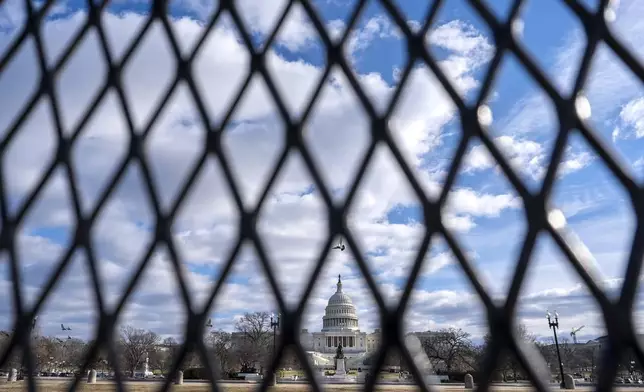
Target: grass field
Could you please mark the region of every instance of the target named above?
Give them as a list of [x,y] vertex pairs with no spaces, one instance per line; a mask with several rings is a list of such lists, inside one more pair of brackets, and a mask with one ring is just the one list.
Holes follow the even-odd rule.
[[[64,381],[45,380],[38,382],[38,390],[50,392],[63,392],[68,390],[68,382]],[[116,391],[115,385],[106,381],[91,385],[81,382],[77,388],[81,391],[95,391],[99,392]],[[134,392],[152,392],[158,390],[161,384],[154,382],[128,382],[127,389]],[[223,392],[251,392],[256,390],[258,384],[241,384],[223,383],[218,385]],[[272,392],[308,392],[313,390],[307,385],[303,384],[283,384],[268,389]],[[171,390],[185,392],[210,391],[210,385],[206,383],[187,383],[180,386],[172,385]],[[389,392],[418,391],[418,387],[407,385],[380,385],[375,389],[380,392]],[[332,385],[326,384],[323,388],[334,392],[359,391],[363,390],[363,385]],[[0,392],[9,391],[14,392],[27,390],[25,382],[10,383],[0,382]],[[530,391],[532,387],[508,385],[494,386],[490,389],[497,391]],[[452,386],[433,386],[440,391],[465,391],[463,386],[454,385]],[[644,387],[615,387],[614,391],[631,392],[644,392]],[[577,390],[595,390],[591,387],[578,387]],[[553,387],[553,391],[559,389]]]

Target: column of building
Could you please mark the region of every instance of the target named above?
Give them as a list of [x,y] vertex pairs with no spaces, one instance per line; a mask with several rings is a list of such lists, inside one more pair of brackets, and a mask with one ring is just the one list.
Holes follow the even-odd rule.
[[343,347],[356,347],[356,343],[355,338],[354,336],[327,336],[327,347],[337,347],[341,342]]
[[345,320],[341,319],[330,319],[328,320],[324,320],[323,325],[323,327],[336,327],[343,326],[356,327],[358,323],[354,320],[349,319]]

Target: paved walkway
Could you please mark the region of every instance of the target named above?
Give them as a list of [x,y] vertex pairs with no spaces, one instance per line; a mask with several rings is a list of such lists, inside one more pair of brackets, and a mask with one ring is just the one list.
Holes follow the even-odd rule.
[[[42,378],[38,381],[39,386],[51,392],[66,391],[70,379],[64,378],[54,378],[46,379]],[[235,392],[248,392],[255,391],[258,385],[254,383],[224,382],[218,382],[219,387],[224,391]],[[126,382],[132,391],[147,391],[156,390],[159,380],[134,380]],[[186,380],[183,386],[177,388],[177,390],[190,391],[203,391],[210,390],[209,382],[198,380]],[[303,383],[280,384],[271,390],[278,390],[294,392],[311,392],[310,385]],[[91,386],[82,381],[81,385],[85,391],[110,391],[114,389],[112,380],[99,380],[95,386]],[[534,390],[531,386],[527,384],[493,384],[491,389],[498,391],[523,391]],[[323,390],[346,391],[357,391],[363,389],[364,384],[323,384]],[[415,385],[387,384],[381,384],[376,387],[378,391],[385,392],[389,391],[418,390]],[[0,392],[25,390],[26,385],[23,381],[9,384],[2,380],[0,384]],[[432,390],[447,391],[465,391],[463,384],[444,384],[440,385],[432,385]],[[614,391],[635,392],[644,391],[644,385],[616,385],[613,389]],[[595,389],[593,385],[578,385],[576,390],[589,391]],[[558,384],[551,384],[553,391],[560,391]]]

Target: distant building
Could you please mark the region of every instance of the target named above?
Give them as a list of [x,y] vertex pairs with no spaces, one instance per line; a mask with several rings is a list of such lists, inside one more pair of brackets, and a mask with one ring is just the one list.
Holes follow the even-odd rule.
[[[378,351],[381,344],[381,329],[377,328],[373,332],[369,333],[360,330],[359,320],[356,308],[350,296],[343,291],[341,278],[339,275],[335,292],[329,299],[322,320],[322,327],[319,332],[302,329],[300,333],[300,341],[303,348],[307,353],[312,364],[319,368],[332,368],[334,364],[334,358],[338,345],[342,344],[347,366],[354,369],[359,368],[368,368],[369,358]],[[412,332],[407,335],[415,335],[421,343],[441,332],[427,331],[423,332]],[[231,336],[231,344],[240,345],[244,343],[245,335],[240,332],[233,332]],[[271,339],[273,331],[266,331],[267,337]]]
[[[339,275],[336,291],[329,299],[322,320],[322,329],[318,332],[311,332],[307,329],[302,329],[300,333],[300,341],[304,349],[308,354],[313,364],[322,367],[332,367],[334,363],[333,359],[338,345],[342,344],[348,367],[363,367],[362,362],[368,353],[377,351],[381,341],[381,331],[377,329],[371,333],[364,332],[360,330],[356,308],[350,296],[343,291],[341,279]],[[233,344],[242,344],[245,337],[243,333],[233,332],[231,338]],[[272,331],[266,333],[273,335]]]
[[345,355],[350,354],[359,355],[376,350],[380,343],[380,330],[378,329],[374,332],[369,334],[360,330],[356,308],[349,295],[343,292],[341,279],[339,275],[335,293],[329,298],[322,321],[322,328],[320,332],[309,332],[306,328],[300,332],[300,340],[305,350],[319,353],[334,354],[339,344],[342,344]]
[[300,332],[300,340],[312,363],[317,367],[326,368],[334,366],[334,358],[338,345],[342,344],[347,366],[351,368],[365,367],[364,362],[369,353],[377,351],[381,341],[381,333],[379,328],[372,333],[364,332],[360,330],[356,307],[348,294],[344,293],[342,287],[341,276],[338,276],[336,291],[329,299],[322,320],[322,327],[320,332],[309,332],[306,328]]

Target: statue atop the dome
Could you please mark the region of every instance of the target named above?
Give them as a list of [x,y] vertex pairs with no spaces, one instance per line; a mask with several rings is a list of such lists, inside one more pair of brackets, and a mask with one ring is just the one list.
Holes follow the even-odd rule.
[[338,278],[338,283],[341,283],[341,276],[339,273]]
[[342,343],[339,343],[336,352],[336,359],[343,359],[344,357]]

